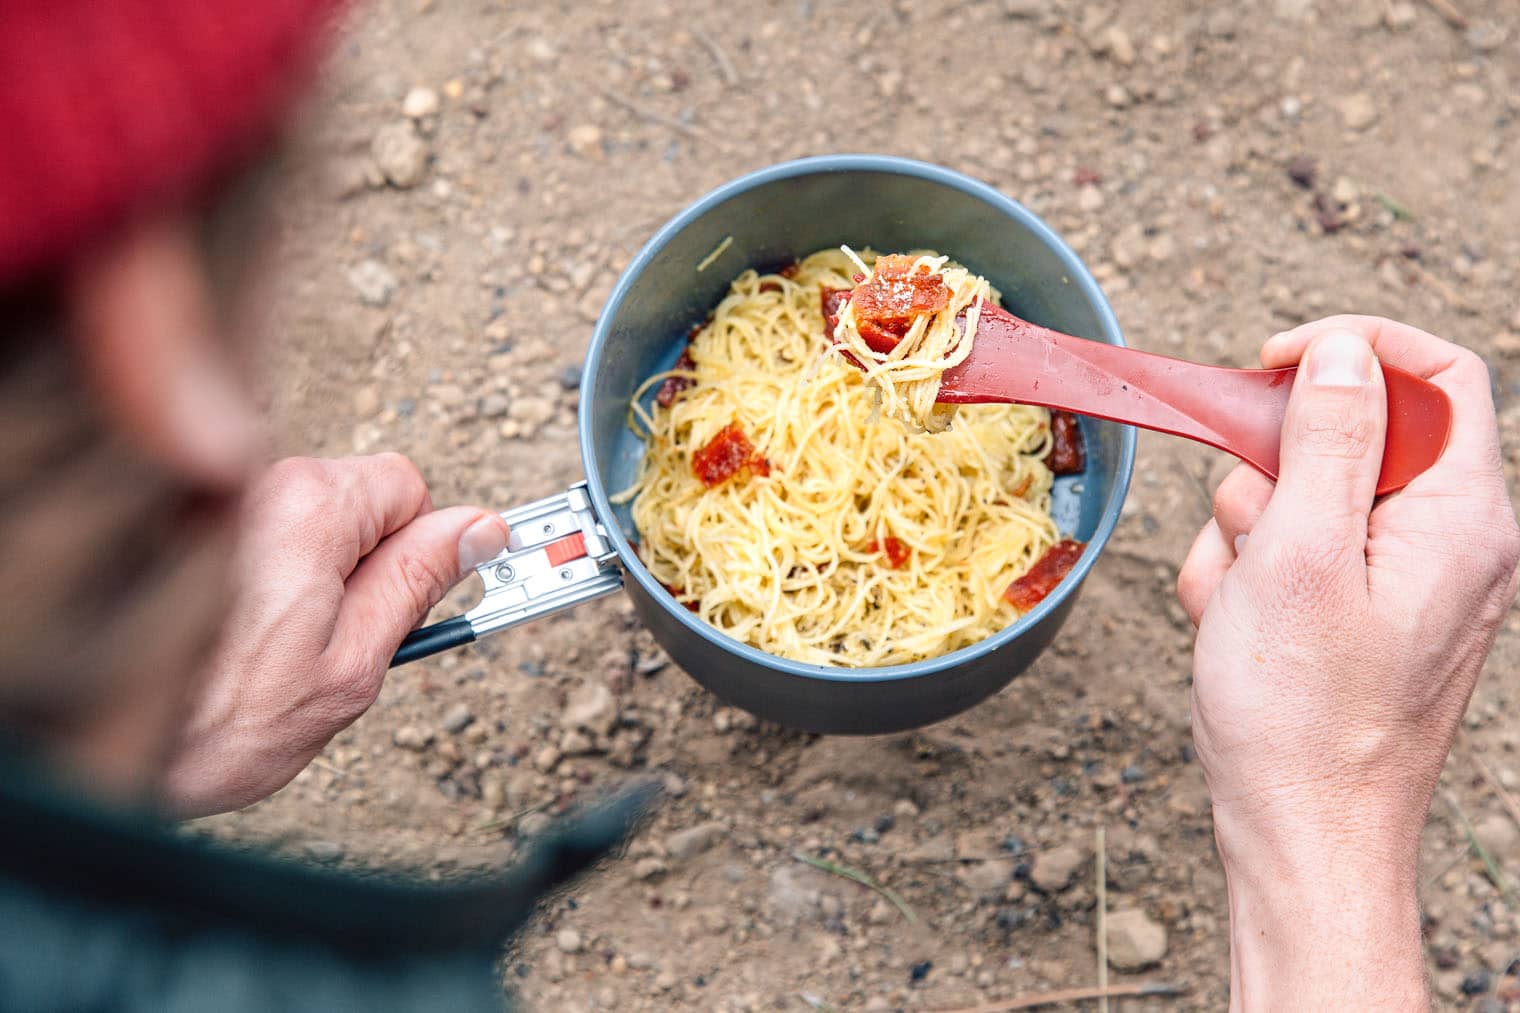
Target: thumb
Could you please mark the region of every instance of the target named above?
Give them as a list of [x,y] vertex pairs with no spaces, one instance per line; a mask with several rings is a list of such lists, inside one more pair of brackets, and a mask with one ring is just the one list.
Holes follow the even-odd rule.
[[453,507],[422,515],[388,536],[360,562],[348,579],[329,649],[342,659],[382,673],[403,638],[418,625],[451,588],[477,566],[500,554],[507,546],[508,526],[497,514],[474,507]]
[[1367,514],[1371,511],[1381,467],[1387,427],[1386,392],[1381,368],[1368,341],[1354,331],[1337,328],[1321,334],[1310,343],[1298,370],[1283,423],[1278,484],[1261,522],[1284,534],[1301,531],[1308,525],[1336,538],[1347,547],[1364,545]]

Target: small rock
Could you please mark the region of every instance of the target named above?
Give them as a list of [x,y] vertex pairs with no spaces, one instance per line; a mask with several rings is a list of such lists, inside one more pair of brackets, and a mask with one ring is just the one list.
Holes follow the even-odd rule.
[[1122,66],[1128,67],[1134,63],[1136,58],[1136,49],[1128,33],[1117,25],[1110,25],[1104,35],[1104,48],[1110,58]]
[[545,745],[534,754],[534,764],[537,769],[544,772],[552,771],[559,763],[562,755],[559,749],[553,745]]
[[585,682],[570,695],[560,718],[561,727],[565,729],[584,729],[597,734],[606,735],[612,731],[618,721],[618,710],[616,701],[609,689],[599,682]]
[[361,418],[367,418],[374,415],[380,406],[380,397],[375,387],[364,387],[356,392],[354,398],[354,414]]
[[728,828],[720,822],[712,821],[675,832],[666,837],[665,846],[671,858],[684,861],[709,850],[728,833]]
[[1291,181],[1303,189],[1313,189],[1316,181],[1317,167],[1315,160],[1307,155],[1299,155],[1290,160],[1287,166],[1287,172]]
[[1122,85],[1114,83],[1105,90],[1104,97],[1108,105],[1116,109],[1123,109],[1131,104],[1132,97],[1129,91]]
[[410,120],[401,120],[381,128],[376,134],[371,145],[371,154],[387,180],[396,187],[405,189],[417,186],[425,175],[428,157],[427,145]]
[[404,98],[402,105],[402,112],[408,119],[417,120],[434,115],[439,111],[440,103],[439,95],[434,89],[423,86],[418,86],[411,89]]
[[1037,855],[1029,877],[1036,887],[1048,893],[1058,892],[1067,888],[1090,859],[1091,855],[1085,847],[1069,843]]
[[966,864],[956,872],[956,879],[979,901],[997,900],[1001,897],[1006,886],[1011,881],[1015,865],[1012,860],[998,859]]
[[897,818],[903,818],[910,819],[919,815],[920,811],[920,807],[910,799],[906,798],[901,798],[894,802],[892,811]]
[[1417,18],[1417,10],[1413,3],[1396,2],[1389,5],[1384,15],[1384,23],[1391,29],[1397,30],[1407,28],[1413,25]]
[[1485,850],[1501,861],[1512,860],[1520,850],[1520,830],[1508,815],[1495,813],[1484,816],[1474,824],[1474,835]]
[[923,960],[912,965],[909,970],[909,980],[914,983],[922,981],[934,967],[932,960]]
[[567,135],[570,146],[578,155],[600,161],[605,157],[602,145],[603,133],[598,126],[587,124],[583,124],[571,128]]
[[398,285],[398,280],[394,273],[381,262],[367,258],[348,270],[347,279],[364,304],[378,307],[388,304]]
[[552,820],[545,812],[531,812],[523,816],[518,822],[516,826],[517,835],[523,839],[533,838],[542,834],[552,824]]
[[507,414],[509,406],[508,398],[498,393],[493,393],[481,398],[479,405],[479,412],[482,417],[489,419],[501,418]]
[[878,899],[867,914],[867,921],[873,925],[884,925],[892,923],[896,920],[898,913],[894,907],[884,899]]
[[578,729],[569,729],[563,733],[559,746],[561,753],[566,756],[579,756],[593,753],[596,749],[595,741],[586,733]]
[[1080,210],[1087,213],[1092,213],[1098,211],[1104,206],[1105,200],[1102,190],[1097,186],[1088,185],[1081,188],[1078,195],[1078,205]]
[[393,741],[396,746],[414,752],[422,752],[434,739],[433,731],[414,725],[404,725],[396,730],[393,735]]
[[1487,993],[1491,986],[1491,977],[1488,971],[1482,970],[1476,970],[1466,975],[1460,985],[1460,990],[1464,995],[1471,996],[1481,995]]
[[451,734],[456,734],[462,731],[473,722],[474,718],[469,706],[463,703],[457,703],[445,713],[441,723],[444,730]]
[[1343,98],[1336,103],[1346,127],[1353,131],[1362,131],[1372,126],[1378,119],[1378,111],[1375,101],[1369,93],[1358,92]]
[[672,972],[664,971],[656,976],[654,983],[655,987],[662,992],[672,990],[678,982],[677,978]]
[[582,947],[582,939],[578,931],[568,927],[559,930],[556,935],[556,946],[563,953],[571,954],[579,952]]
[[626,959],[629,968],[636,970],[646,970],[654,967],[654,959],[650,954],[643,952],[634,952],[627,955]]
[[668,870],[667,865],[658,858],[651,857],[640,860],[636,863],[633,872],[634,878],[638,880],[651,880],[664,875]]
[[338,860],[344,853],[344,847],[336,842],[326,841],[310,841],[305,844],[305,850],[307,855],[314,860],[320,862],[330,862]]
[[1147,252],[1150,259],[1158,263],[1162,263],[1171,259],[1175,252],[1175,242],[1169,234],[1164,233],[1155,237],[1149,245]]
[[1164,957],[1167,949],[1167,936],[1165,927],[1148,916],[1140,909],[1120,909],[1109,914],[1106,921],[1108,941],[1108,961],[1111,966],[1120,971],[1138,971],[1153,965]]
[[580,389],[582,374],[582,367],[578,365],[566,365],[559,373],[557,379],[562,390],[571,391]]

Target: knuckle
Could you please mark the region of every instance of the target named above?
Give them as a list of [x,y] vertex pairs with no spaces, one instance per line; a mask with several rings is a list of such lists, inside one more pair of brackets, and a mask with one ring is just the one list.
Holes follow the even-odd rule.
[[420,553],[411,551],[401,554],[397,564],[397,606],[404,610],[410,621],[415,621],[426,615],[441,598],[452,584],[453,574],[438,562]]
[[323,742],[359,718],[373,705],[383,681],[384,671],[373,671],[371,667],[354,659],[330,666],[325,675],[322,685],[322,702],[315,717],[312,730],[315,737]]
[[1333,604],[1344,595],[1344,563],[1347,547],[1346,541],[1328,532],[1313,535],[1302,533],[1293,539],[1280,539],[1265,547],[1262,558],[1268,585],[1276,589],[1286,603],[1300,607],[1307,604],[1323,606]]
[[272,514],[279,521],[286,524],[301,524],[326,515],[326,508],[333,496],[335,488],[333,478],[325,462],[313,458],[293,457],[276,462],[267,472],[255,496],[264,513]]

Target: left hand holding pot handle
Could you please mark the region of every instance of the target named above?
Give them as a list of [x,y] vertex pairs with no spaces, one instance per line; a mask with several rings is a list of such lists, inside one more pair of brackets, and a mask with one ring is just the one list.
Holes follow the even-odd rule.
[[[1413,1008],[1427,1003],[1416,888],[1418,844],[1432,792],[1496,631],[1515,598],[1520,535],[1505,484],[1487,367],[1475,354],[1411,327],[1371,317],[1337,317],[1277,335],[1262,350],[1264,367],[1301,365],[1284,424],[1281,477],[1277,485],[1243,465],[1216,492],[1214,517],[1199,536],[1179,576],[1179,596],[1198,628],[1194,662],[1193,730],[1213,801],[1216,840],[1229,883],[1232,942],[1232,1003],[1235,1008]],[[1451,441],[1442,459],[1401,493],[1373,502],[1387,422],[1380,359],[1430,380],[1447,391],[1455,408]]]
[[339,732],[367,710],[378,694],[391,657],[402,640],[462,577],[506,548],[508,529],[497,513],[473,506],[433,510],[426,483],[414,465],[399,453],[332,460],[292,458],[278,462],[256,483],[245,505],[242,538],[236,566],[238,597],[211,670],[205,676],[165,782],[165,802],[179,816],[199,816],[246,806],[283,787]]

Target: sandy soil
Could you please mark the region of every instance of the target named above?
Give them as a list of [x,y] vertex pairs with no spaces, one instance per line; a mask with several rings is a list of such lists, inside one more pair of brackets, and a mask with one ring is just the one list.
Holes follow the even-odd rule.
[[[1520,11],[1501,0],[1453,0],[1468,22],[1457,28],[1430,2],[1287,0],[1234,5],[1005,0],[942,4],[763,0],[737,7],[639,0],[514,5],[475,0],[379,0],[349,25],[280,223],[287,265],[274,301],[279,354],[271,397],[287,451],[335,455],[397,448],[422,465],[440,503],[471,500],[503,508],[557,491],[579,476],[573,378],[598,310],[624,264],[665,219],[717,183],[770,162],[813,153],[872,150],[935,161],[987,180],[1046,218],[1094,267],[1132,344],[1203,361],[1247,365],[1269,333],[1342,309],[1400,317],[1479,350],[1492,365],[1511,469],[1520,443]],[[1171,595],[1177,568],[1230,462],[1195,446],[1142,434],[1139,470],[1120,526],[1057,645],[999,696],[955,719],[910,735],[829,740],[765,726],[724,707],[661,657],[619,597],[394,674],[376,706],[285,792],[210,826],[322,860],[420,865],[438,877],[501,863],[555,809],[652,770],[676,790],[628,851],[544,911],[507,964],[509,982],[537,1009],[941,1009],[1095,982],[1093,839],[1106,829],[1110,910],[1137,909],[1167,933],[1158,966],[1110,980],[1177,983],[1183,997],[1126,1001],[1122,1009],[1220,1009],[1226,997],[1226,909],[1202,777],[1188,750],[1190,627]],[[1520,881],[1520,833],[1480,770],[1520,791],[1519,619],[1503,631],[1426,829],[1424,900],[1437,1001],[1450,1009],[1490,1002],[1520,947],[1520,903],[1501,894],[1468,850],[1459,808],[1505,873]],[[916,924],[868,889],[794,860],[824,850],[902,893]],[[612,711],[615,736],[564,740],[570,698]]]

